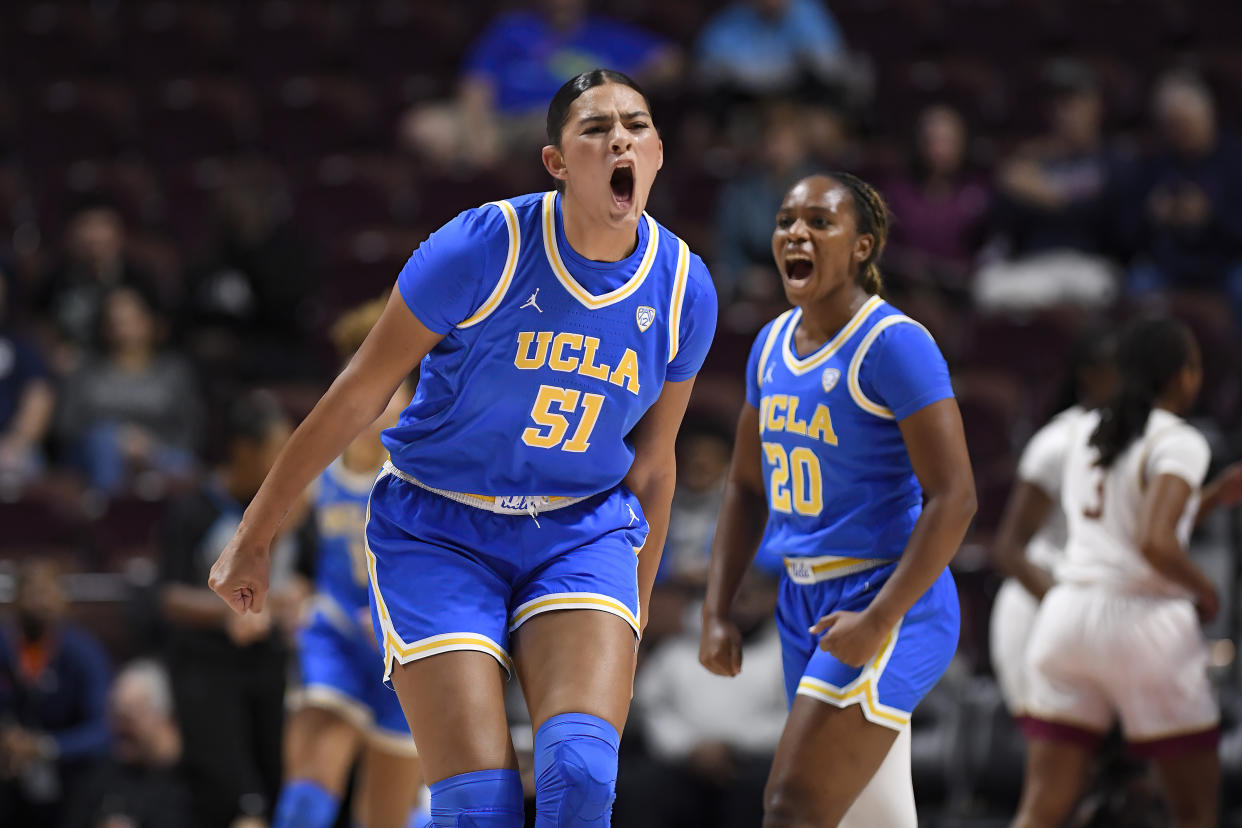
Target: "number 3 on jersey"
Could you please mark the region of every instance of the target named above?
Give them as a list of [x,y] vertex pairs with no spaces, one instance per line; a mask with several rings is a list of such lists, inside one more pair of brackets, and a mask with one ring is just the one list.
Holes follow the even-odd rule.
[[767,461],[772,467],[770,486],[770,505],[773,510],[785,513],[795,513],[805,516],[819,515],[823,508],[822,479],[818,457],[808,448],[799,446],[787,453],[783,444],[765,441],[762,445]]
[[533,447],[551,449],[560,444],[570,425],[565,414],[573,414],[581,408],[581,415],[572,437],[560,446],[562,450],[572,452],[584,452],[590,446],[589,439],[602,409],[604,399],[602,395],[554,386],[542,385],[529,415],[537,427],[527,427],[522,434],[523,443]]

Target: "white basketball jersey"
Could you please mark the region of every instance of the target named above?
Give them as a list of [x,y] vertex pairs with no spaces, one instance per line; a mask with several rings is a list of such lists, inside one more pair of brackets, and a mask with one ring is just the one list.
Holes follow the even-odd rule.
[[1188,544],[1199,502],[1199,494],[1210,460],[1210,449],[1205,438],[1184,420],[1163,409],[1152,409],[1143,436],[1130,445],[1107,470],[1096,465],[1098,451],[1088,443],[1099,421],[1099,412],[1086,413],[1075,422],[1066,462],[1061,499],[1069,527],[1065,561],[1057,570],[1058,581],[1099,585],[1130,593],[1186,595],[1184,589],[1159,575],[1143,557],[1137,540],[1146,487],[1161,474],[1172,474],[1185,480],[1193,489],[1177,528],[1177,536],[1184,547]]
[[1082,407],[1074,406],[1058,414],[1035,433],[1025,447],[1018,465],[1018,478],[1037,487],[1052,500],[1048,516],[1027,545],[1027,556],[1035,563],[1050,568],[1056,566],[1063,557],[1068,531],[1061,494],[1065,464],[1074,425],[1087,411]]

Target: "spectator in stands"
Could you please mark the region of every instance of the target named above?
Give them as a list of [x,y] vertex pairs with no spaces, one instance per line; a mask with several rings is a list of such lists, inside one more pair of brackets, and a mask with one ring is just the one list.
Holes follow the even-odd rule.
[[778,210],[786,192],[793,183],[812,172],[808,134],[799,109],[788,103],[772,103],[762,113],[763,129],[755,148],[755,161],[725,184],[717,205],[713,276],[723,303],[737,298],[772,299],[780,291],[780,282],[772,268],[771,239],[772,218]]
[[708,553],[729,469],[733,442],[731,432],[705,419],[685,423],[678,437],[678,478],[672,503],[667,540],[661,562],[661,579],[672,579],[702,586],[705,582]]
[[410,111],[402,125],[403,140],[435,166],[494,167],[515,150],[528,150],[545,144],[545,105],[567,79],[583,71],[601,67],[619,71],[646,85],[657,86],[678,78],[682,61],[677,47],[655,35],[624,23],[588,12],[589,0],[538,0],[534,9],[504,13],[493,20],[469,49],[456,100],[449,104],[435,104]]
[[34,308],[42,318],[52,324],[59,346],[54,355],[56,370],[64,375],[75,367],[82,352],[91,344],[97,331],[105,295],[110,289],[120,286],[136,287],[152,297],[158,297],[152,277],[125,256],[125,227],[120,213],[110,205],[100,202],[89,204],[79,210],[69,221],[63,257],[51,270],[44,274],[34,293]]
[[281,782],[281,753],[285,684],[292,631],[296,628],[301,599],[309,594],[308,572],[317,546],[312,523],[293,513],[285,519],[283,533],[272,549],[271,601],[263,613],[235,614],[207,588],[208,573],[291,432],[291,424],[271,394],[253,392],[235,401],[226,413],[224,425],[225,462],[197,489],[169,506],[161,532],[160,606],[167,625],[168,663],[172,677],[176,709],[185,745],[185,765],[199,828],[223,828],[241,816],[269,816]]
[[1116,251],[1117,182],[1120,160],[1104,139],[1102,131],[1103,102],[1098,82],[1090,67],[1071,61],[1057,61],[1047,66],[1046,79],[1052,95],[1049,132],[1020,147],[999,169],[995,240],[991,254],[994,261],[980,271],[976,281],[976,301],[987,309],[1025,309],[1066,302],[1098,306],[1111,302],[1118,291],[1114,266],[1104,257]]
[[773,614],[776,598],[776,580],[752,570],[744,581],[733,607],[742,636],[744,670],[732,680],[711,674],[696,662],[699,646],[698,605],[686,613],[685,629],[675,637],[664,641],[648,655],[636,680],[634,725],[653,756],[620,774],[614,825],[653,828],[752,828],[763,821],[763,789],[787,713],[783,686],[779,635]]
[[203,420],[198,390],[187,362],[178,355],[158,349],[166,326],[146,296],[134,287],[115,287],[103,297],[100,337],[102,348],[87,355],[65,384],[57,424],[61,441],[92,486],[109,493],[120,491],[129,481],[163,483],[165,479],[186,480],[196,468],[195,454]]
[[964,287],[972,271],[974,257],[982,240],[991,194],[985,182],[970,173],[967,164],[967,129],[961,115],[951,106],[939,104],[925,108],[919,117],[908,169],[886,182],[882,189],[896,218],[886,257],[890,272],[897,280],[957,289]]
[[14,328],[9,321],[9,302],[16,286],[12,273],[0,258],[0,490],[19,489],[42,469],[42,444],[51,421],[54,402],[54,393],[42,354],[35,341]]
[[1157,151],[1134,168],[1126,202],[1131,209],[1127,227],[1135,244],[1138,260],[1129,275],[1128,286],[1133,293],[1146,293],[1157,290],[1227,291],[1238,319],[1242,320],[1242,147],[1218,128],[1213,97],[1203,81],[1191,73],[1179,71],[1166,74],[1157,85],[1154,98],[1155,116],[1160,138]]
[[205,255],[190,269],[186,309],[191,332],[191,351],[209,370],[250,381],[304,378],[320,369],[308,348],[318,316],[317,301],[320,274],[314,245],[304,238],[291,220],[286,182],[277,170],[261,161],[239,164],[229,172],[216,197],[214,237]]
[[164,668],[155,661],[141,660],[130,663],[119,674],[110,694],[109,717],[112,734],[112,755],[84,780],[76,795],[68,806],[63,828],[116,828],[121,825],[139,828],[184,828],[193,822],[189,790],[179,769],[181,739],[174,715],[171,684]]
[[16,625],[0,629],[0,826],[54,826],[58,821],[64,799],[75,792],[85,771],[107,750],[106,707],[110,668],[102,648],[90,635],[66,621],[68,602],[57,567],[46,561],[31,561],[18,572],[15,597]]
[[696,74],[702,84],[731,98],[751,99],[823,89],[840,90],[853,83],[851,66],[839,26],[820,0],[734,0],[707,22],[695,45]]

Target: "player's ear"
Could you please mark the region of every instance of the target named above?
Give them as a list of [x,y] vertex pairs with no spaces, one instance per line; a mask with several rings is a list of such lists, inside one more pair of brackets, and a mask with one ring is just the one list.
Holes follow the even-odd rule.
[[546,170],[554,178],[563,181],[567,179],[568,175],[563,153],[554,145],[549,144],[543,147],[542,152],[542,160]]
[[872,252],[874,245],[874,236],[869,233],[859,235],[856,239],[853,254],[856,261],[860,264],[868,259]]
[[663,165],[664,158],[663,145],[662,140],[658,140],[658,152],[659,150],[657,165],[657,171],[661,170]]

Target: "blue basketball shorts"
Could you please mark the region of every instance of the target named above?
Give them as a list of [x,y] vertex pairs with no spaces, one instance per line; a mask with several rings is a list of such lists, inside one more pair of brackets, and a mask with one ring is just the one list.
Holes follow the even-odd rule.
[[861,667],[849,666],[818,647],[820,638],[807,631],[822,617],[838,610],[861,611],[868,606],[895,568],[897,563],[827,556],[813,559],[788,559],[777,606],[787,698],[791,707],[796,695],[805,695],[841,708],[857,703],[868,721],[900,731],[908,724],[913,710],[946,670],[956,650],[960,625],[959,608],[955,584],[947,569],[890,632],[876,656]]
[[299,662],[303,685],[295,695],[295,706],[307,705],[333,711],[365,733],[371,746],[399,755],[416,756],[417,752],[396,694],[376,679],[382,656],[375,645],[367,638],[365,629],[348,628],[356,623],[352,619],[336,618],[336,614],[317,609],[299,636]]
[[384,678],[387,683],[394,662],[403,663],[450,651],[471,650],[491,654],[511,674],[509,637],[521,624],[540,613],[568,609],[593,609],[617,615],[640,633],[637,558],[649,530],[637,498],[623,485],[584,499],[530,497],[488,498],[431,490],[387,464],[374,485],[369,506],[366,533],[373,621],[384,651]]

